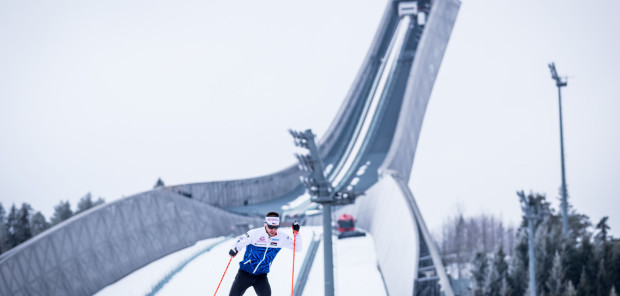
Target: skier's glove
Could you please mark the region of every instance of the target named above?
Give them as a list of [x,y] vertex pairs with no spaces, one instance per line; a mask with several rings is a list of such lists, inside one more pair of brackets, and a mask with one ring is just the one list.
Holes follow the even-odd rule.
[[234,257],[237,255],[238,251],[235,249],[231,249],[229,252],[229,254],[230,256]]
[[296,221],[292,224],[293,231],[295,232],[299,232],[300,228],[300,224]]

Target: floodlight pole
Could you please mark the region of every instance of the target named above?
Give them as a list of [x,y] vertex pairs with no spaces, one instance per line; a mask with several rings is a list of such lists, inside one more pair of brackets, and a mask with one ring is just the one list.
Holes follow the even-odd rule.
[[323,225],[323,232],[324,260],[324,295],[329,296],[333,296],[335,291],[334,286],[333,263],[333,255],[332,232],[332,218],[331,220],[332,207],[331,203],[322,203]]
[[548,65],[550,69],[552,75],[552,79],[556,80],[556,85],[558,89],[559,112],[560,134],[561,156],[561,175],[562,179],[561,192],[562,197],[561,198],[562,224],[562,232],[565,238],[567,237],[569,232],[568,213],[568,205],[567,196],[568,196],[566,183],[565,170],[564,143],[563,130],[562,102],[561,95],[561,88],[567,86],[567,82],[566,79],[562,80],[557,73],[554,62],[553,62]]
[[324,170],[322,161],[311,130],[307,130],[306,133],[308,137],[308,147],[311,157],[315,161],[316,169],[315,174],[318,178],[319,184],[318,198],[314,201],[321,203],[322,207],[323,223],[323,235],[324,257],[324,296],[333,296],[335,291],[334,286],[333,263],[332,227],[332,218],[331,220],[332,208],[330,186],[324,175]]
[[522,209],[524,216],[528,222],[528,245],[529,267],[529,287],[531,296],[537,296],[536,285],[536,276],[535,272],[536,270],[535,263],[536,265],[535,254],[535,225],[538,220],[542,219],[542,212],[539,206],[535,202],[532,196],[526,197],[523,191],[517,192],[518,197],[519,196]]
[[310,153],[310,157],[314,166],[310,169],[314,178],[316,188],[315,195],[312,199],[312,201],[322,204],[323,226],[324,265],[324,296],[334,296],[333,254],[332,237],[332,222],[331,218],[333,197],[331,190],[331,186],[324,174],[324,170],[322,161],[320,157],[319,151],[314,139],[314,135],[310,129],[304,132],[299,132],[289,131],[297,141],[303,141],[302,147],[308,149]]
[[535,247],[534,238],[535,240],[534,228],[535,220],[529,219],[528,217],[528,223],[529,235],[528,244],[529,266],[529,287],[531,296],[536,296],[536,288],[535,267],[535,262],[536,264],[535,255]]
[[323,223],[324,268],[324,296],[334,296],[333,256],[332,235],[332,222],[331,215],[333,206],[352,204],[358,196],[363,194],[362,192],[344,191],[338,191],[334,190],[324,173],[324,166],[317,146],[314,139],[315,137],[310,129],[303,132],[288,130],[295,140],[295,145],[309,150],[310,156],[304,156],[296,155],[300,163],[300,169],[304,171],[310,172],[310,176],[304,177],[300,177],[311,197],[311,201],[322,205]]

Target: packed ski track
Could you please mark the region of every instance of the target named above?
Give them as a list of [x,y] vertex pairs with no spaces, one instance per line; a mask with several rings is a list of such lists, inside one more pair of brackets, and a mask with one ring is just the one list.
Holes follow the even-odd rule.
[[[236,238],[219,237],[199,241],[194,245],[159,259],[128,275],[98,292],[96,296],[148,295],[153,292],[157,295],[213,295],[230,259],[228,252]],[[367,236],[344,239],[333,238],[334,250],[334,270],[336,295],[387,295],[377,265],[373,239],[368,233]],[[283,249],[279,253],[273,263],[268,277],[273,295],[291,295],[291,276],[293,260],[293,252],[289,249]],[[303,295],[324,295],[323,276],[323,246],[321,242],[318,249],[306,283]],[[322,227],[302,227],[300,234],[303,236],[303,250],[295,254],[295,280],[298,275],[310,244],[314,235],[322,235]],[[228,295],[244,253],[245,249],[232,259],[219,289],[217,295]],[[250,287],[244,295],[255,296],[254,290]],[[163,283],[158,290],[153,290],[159,283]],[[281,230],[291,235],[291,230]]]

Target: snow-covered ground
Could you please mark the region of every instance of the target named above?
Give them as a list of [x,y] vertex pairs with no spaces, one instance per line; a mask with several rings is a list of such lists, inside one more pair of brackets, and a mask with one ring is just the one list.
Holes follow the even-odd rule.
[[[235,239],[213,238],[198,242],[197,244],[162,258],[138,270],[98,292],[97,296],[118,295],[145,295],[151,292],[153,287],[172,271],[202,250],[220,241],[226,240],[190,261],[161,288],[156,295],[213,295],[230,259],[228,252]],[[368,236],[339,240],[334,236],[334,270],[336,295],[386,295],[381,276],[377,268],[373,238]],[[268,278],[271,285],[272,295],[287,295],[291,293],[293,254],[290,249],[282,249],[273,262]],[[318,250],[304,290],[304,295],[324,295],[323,276],[323,247],[321,243]],[[322,227],[302,227],[301,234],[303,238],[303,251],[295,254],[295,277],[298,275],[313,235],[322,235]],[[233,259],[219,289],[217,295],[227,295],[237,272],[240,261],[243,257],[243,251]],[[251,296],[256,295],[251,287],[244,295]],[[289,233],[289,230],[280,230]]]
[[[212,238],[200,241],[194,245],[166,256],[149,264],[101,290],[95,294],[100,296],[109,295],[117,295],[121,296],[126,295],[145,295],[149,293],[155,285],[180,264],[202,250],[215,243],[225,240],[224,236],[217,238]],[[225,241],[222,245],[227,245]]]

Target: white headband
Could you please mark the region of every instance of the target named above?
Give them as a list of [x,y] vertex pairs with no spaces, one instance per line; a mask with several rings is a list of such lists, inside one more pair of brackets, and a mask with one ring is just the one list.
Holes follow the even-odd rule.
[[265,217],[265,221],[267,224],[268,225],[275,225],[275,226],[279,225],[279,217]]

